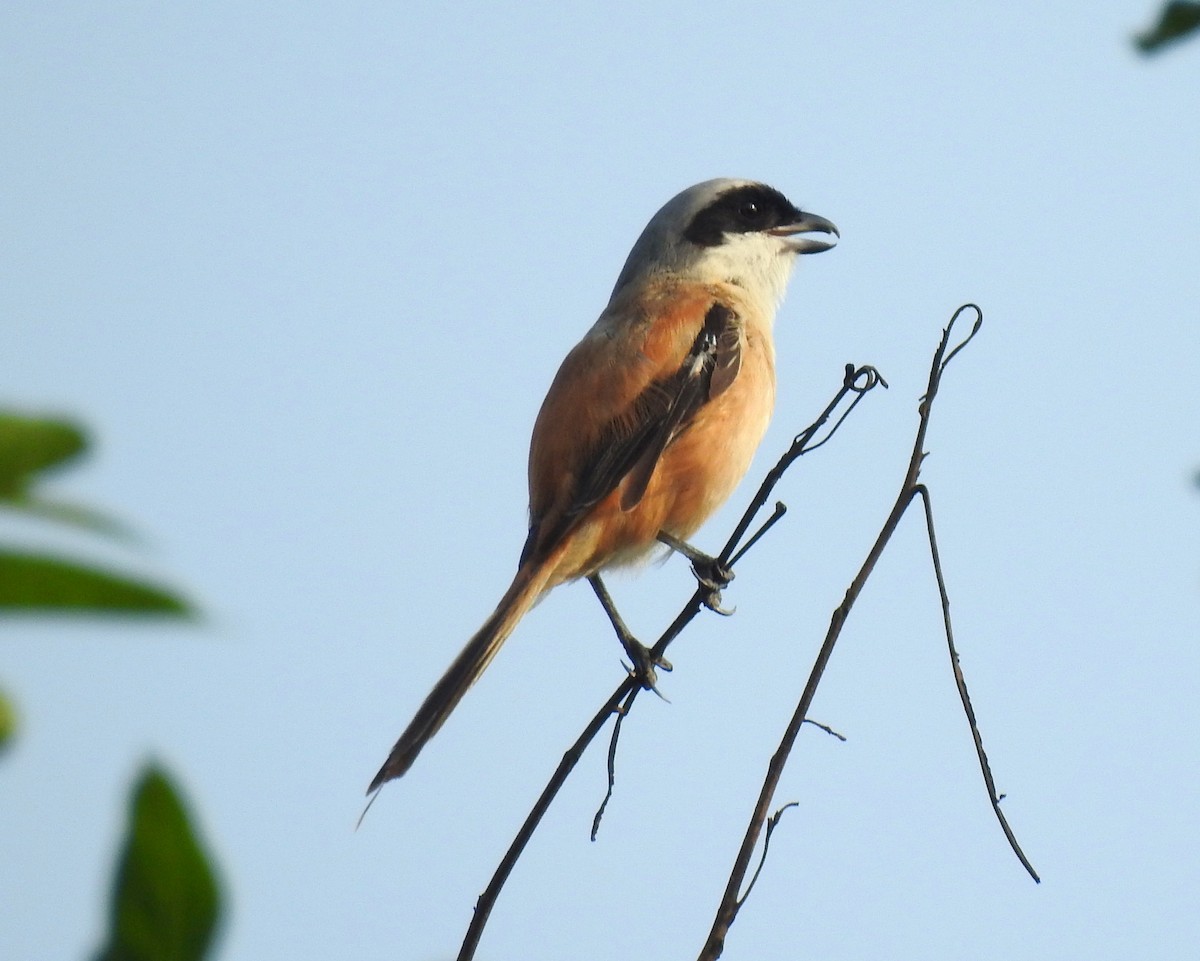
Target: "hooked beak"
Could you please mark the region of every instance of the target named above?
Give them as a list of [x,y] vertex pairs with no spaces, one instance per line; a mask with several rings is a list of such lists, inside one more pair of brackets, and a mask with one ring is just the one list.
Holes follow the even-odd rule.
[[[830,221],[818,215],[810,213],[801,213],[800,218],[792,223],[769,229],[767,233],[779,237],[791,237],[805,233],[816,232],[841,237],[837,227]],[[825,251],[836,245],[836,241],[827,241],[805,237],[792,240],[787,246],[798,255]]]

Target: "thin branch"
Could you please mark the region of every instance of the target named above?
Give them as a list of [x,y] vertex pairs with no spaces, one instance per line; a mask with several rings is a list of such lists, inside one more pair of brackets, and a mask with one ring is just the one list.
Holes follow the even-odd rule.
[[[842,386],[819,417],[807,428],[795,437],[789,449],[768,473],[718,558],[727,564],[737,545],[742,539],[782,476],[799,457],[824,445],[836,432],[865,395],[878,386],[888,387],[886,382],[875,368],[868,365],[857,368],[846,364]],[[822,439],[813,441],[848,397],[852,395],[851,401]]]
[[[786,804],[775,812],[767,822],[764,837],[762,850],[758,864],[745,891],[738,900],[739,908],[749,897],[766,863],[771,839],[775,829],[787,810],[798,807],[798,802],[793,801]],[[829,726],[811,719],[805,719],[804,723],[811,724],[844,743],[847,738]]]
[[[541,820],[586,749],[612,715],[616,714],[622,720],[643,688],[634,677],[626,677],[596,713],[563,757],[496,869],[487,887],[477,901],[475,911],[457,956],[457,961],[473,959],[487,921],[503,887]],[[818,418],[804,431],[793,439],[792,445],[767,475],[718,557],[723,564],[732,568],[734,555],[739,559],[778,518],[774,517],[739,551],[738,545],[759,514],[782,475],[800,456],[824,444],[839,428],[849,414],[869,391],[886,382],[873,367],[847,365],[842,386]],[[699,587],[651,649],[651,656],[657,659],[703,608],[706,591]],[[813,441],[849,397],[850,403],[818,442]],[[593,822],[593,836],[606,803],[607,797]]]
[[931,556],[941,603],[944,628],[954,679],[970,729],[981,770],[992,808],[1011,849],[1034,881],[1040,883],[1040,878],[1020,846],[1000,806],[1003,795],[998,794],[984,748],[954,640],[949,608],[949,599],[943,575],[935,533],[930,495],[924,484],[916,486],[916,494],[922,499]]
[[831,736],[844,743],[848,740],[846,736],[840,733],[828,725],[809,718],[805,718],[804,723],[814,726]]
[[733,566],[787,513],[787,506],[780,500],[776,505],[774,512],[763,524],[755,534],[751,536],[741,548],[730,558],[729,565]]
[[612,715],[626,713],[641,685],[630,676],[621,684],[594,716],[574,743],[564,754],[559,764],[498,866],[488,886],[478,899],[475,912],[457,956],[458,961],[466,961],[473,958],[486,923],[504,885],[544,815],[560,789],[588,746]]
[[771,816],[766,825],[762,852],[756,869],[744,893],[738,901],[739,908],[750,895],[766,862],[768,854],[770,841],[775,829],[785,812],[792,808],[798,807],[798,802],[792,801],[780,808]]
[[[919,421],[907,469],[895,502],[865,560],[853,579],[842,602],[833,612],[830,624],[795,711],[769,764],[765,778],[719,905],[708,938],[699,955],[699,961],[714,961],[722,954],[727,934],[744,900],[739,897],[755,848],[768,820],[768,812],[797,736],[806,718],[826,666],[850,612],[911,502],[918,494],[920,468],[925,456],[924,448],[933,402],[948,364],[977,335],[982,323],[982,312],[975,304],[965,304],[957,310],[944,330],[932,362],[926,391],[918,407]],[[951,350],[950,337],[959,318],[966,312],[974,312],[976,319],[969,334]]]
[[610,740],[607,758],[607,787],[606,792],[594,816],[590,839],[593,843],[596,839],[604,812],[613,795],[615,786],[615,774],[617,747],[623,722],[628,712],[638,688],[634,688],[629,697],[617,712]]

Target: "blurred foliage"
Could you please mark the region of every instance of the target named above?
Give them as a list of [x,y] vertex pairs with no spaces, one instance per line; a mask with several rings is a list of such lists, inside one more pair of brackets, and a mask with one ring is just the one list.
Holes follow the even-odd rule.
[[[216,929],[220,898],[213,870],[175,788],[161,769],[150,764],[142,771],[131,798],[129,821],[112,891],[107,939],[95,961],[199,961],[207,955]],[[28,612],[39,613],[138,614],[178,617],[192,614],[187,603],[166,589],[86,563],[0,545],[0,613]],[[85,431],[70,421],[0,411],[0,508],[110,536],[129,537],[125,526],[93,509],[45,498],[40,485],[45,475],[79,461],[89,448]],[[18,715],[11,701],[0,692],[0,751],[11,745]]]
[[17,729],[18,720],[15,708],[4,692],[0,691],[0,753],[4,752],[10,744]]
[[1163,47],[1178,41],[1200,29],[1200,3],[1189,0],[1170,0],[1160,11],[1158,22],[1148,30],[1137,35],[1134,40],[1135,44],[1140,51],[1147,54],[1157,52]]
[[59,466],[79,457],[86,448],[87,442],[83,431],[76,425],[60,420],[24,417],[7,412],[0,412],[0,498],[18,502],[25,498],[34,475],[49,468]]
[[109,929],[105,946],[98,952],[94,961],[199,961],[207,956],[217,928],[220,906],[220,890],[211,862],[197,837],[182,800],[162,769],[151,763],[142,770],[132,794],[124,843],[120,854],[109,907]]
[[183,616],[189,614],[188,606],[176,596],[158,587],[93,567],[60,559],[0,549],[0,608],[8,611],[33,610],[64,612],[79,611],[94,613],[139,613]]
[[[190,607],[174,593],[141,580],[73,561],[0,547],[0,610],[35,610],[44,612],[143,613],[164,616],[187,616]],[[122,524],[92,509],[45,498],[38,486],[44,475],[79,460],[89,447],[85,432],[77,425],[65,420],[0,412],[0,507],[83,528],[102,534],[119,536],[127,534]]]

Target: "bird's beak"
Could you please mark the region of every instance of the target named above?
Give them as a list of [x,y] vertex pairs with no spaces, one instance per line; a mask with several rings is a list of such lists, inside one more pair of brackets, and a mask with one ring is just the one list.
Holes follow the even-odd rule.
[[[805,233],[816,232],[841,237],[838,229],[832,222],[818,215],[810,213],[801,213],[800,218],[792,223],[769,229],[767,233],[779,237],[791,237]],[[805,254],[823,251],[835,246],[836,241],[827,241],[804,237],[789,242],[788,247],[797,254]]]

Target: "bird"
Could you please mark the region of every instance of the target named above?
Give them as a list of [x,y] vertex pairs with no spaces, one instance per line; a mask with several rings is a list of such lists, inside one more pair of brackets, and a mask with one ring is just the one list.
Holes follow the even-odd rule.
[[[599,578],[602,571],[644,559],[663,544],[688,553],[687,541],[732,492],[743,477],[768,426],[776,392],[773,322],[798,256],[830,249],[839,233],[832,221],[797,208],[781,191],[757,181],[721,177],[686,188],[655,213],[634,244],[598,319],[562,362],[534,422],[528,461],[529,527],[515,577],[495,609],[426,697],[367,789],[372,798],[384,783],[402,776],[488,666],[524,615],[547,593],[561,584],[588,578],[621,635],[623,627]],[[622,638],[646,687],[653,685],[653,662],[627,631]]]

